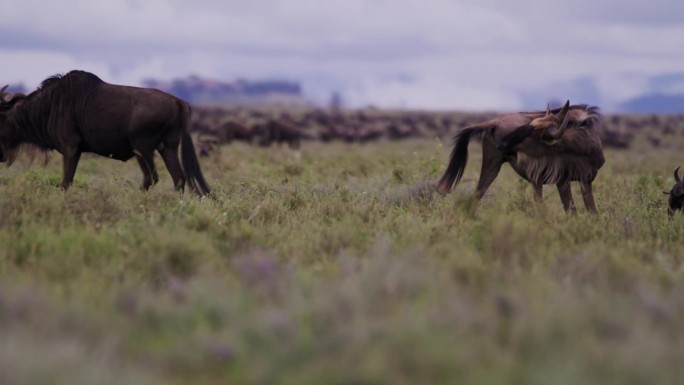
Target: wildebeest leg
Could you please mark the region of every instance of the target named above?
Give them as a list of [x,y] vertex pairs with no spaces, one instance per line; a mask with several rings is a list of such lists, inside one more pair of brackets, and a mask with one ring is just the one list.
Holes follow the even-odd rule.
[[66,153],[63,156],[63,178],[61,188],[66,191],[72,183],[78,163],[80,159],[81,153],[80,151],[74,151],[76,152]]
[[137,159],[143,174],[143,182],[141,186],[141,190],[147,190],[154,184],[158,183],[158,174],[154,162],[154,155],[153,151],[145,150],[136,150],[136,157]]
[[576,208],[573,199],[571,190],[571,186],[569,181],[562,181],[557,183],[557,186],[562,203],[564,208],[566,212],[569,211],[575,214]]
[[595,213],[597,212],[594,201],[591,182],[581,182],[580,187],[581,185],[581,191],[586,209],[590,212]]
[[185,175],[180,162],[178,155],[178,145],[174,146],[168,146],[168,145],[159,150],[159,151],[166,166],[173,180],[174,186],[177,191],[183,191],[186,179]]
[[478,199],[482,198],[490,185],[496,178],[504,161],[503,156],[496,148],[496,146],[491,139],[485,137],[482,142],[483,156],[480,178],[476,190],[476,194]]
[[497,176],[503,163],[498,162],[487,164],[483,163],[479,180],[476,188],[476,192],[478,199],[481,199],[484,195],[489,187],[493,182]]

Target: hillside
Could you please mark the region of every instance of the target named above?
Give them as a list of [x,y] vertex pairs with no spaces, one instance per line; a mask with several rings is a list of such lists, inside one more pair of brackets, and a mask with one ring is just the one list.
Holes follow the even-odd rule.
[[166,81],[151,79],[144,80],[142,86],[156,88],[168,92],[193,103],[216,104],[274,105],[303,106],[310,104],[304,97],[299,83],[281,80],[266,80],[252,81],[241,79],[231,82],[209,79],[196,76],[190,76],[183,79],[177,79]]
[[672,95],[656,93],[654,94],[643,95],[625,102],[621,104],[619,109],[624,112],[637,113],[668,114],[684,114],[684,95]]

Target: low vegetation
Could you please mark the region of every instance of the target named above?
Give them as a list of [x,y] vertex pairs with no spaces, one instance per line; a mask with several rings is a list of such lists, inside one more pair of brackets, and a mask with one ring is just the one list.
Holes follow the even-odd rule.
[[162,172],[160,184],[147,192],[138,191],[140,173],[136,162],[121,164],[105,158],[83,155],[73,186],[65,195],[59,188],[61,162],[55,155],[45,168],[22,159],[0,175],[0,384],[352,384],[480,383],[505,384],[678,383],[684,374],[684,340],[684,215],[668,216],[664,191],[672,188],[672,169],[683,162],[684,137],[676,135],[656,151],[639,135],[628,151],[606,150],[606,162],[593,186],[599,214],[565,215],[555,188],[545,187],[543,207],[533,203],[531,187],[506,166],[481,203],[470,199],[479,174],[480,151],[473,151],[462,181],[448,197],[434,194],[430,186],[444,170],[450,148],[437,140],[378,141],[366,145],[306,142],[298,153],[285,147],[258,148],[234,142],[202,159],[202,167],[217,199],[174,194],[168,173]]

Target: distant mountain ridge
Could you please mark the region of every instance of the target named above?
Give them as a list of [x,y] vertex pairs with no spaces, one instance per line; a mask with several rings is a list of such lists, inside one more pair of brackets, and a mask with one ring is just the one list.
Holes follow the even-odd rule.
[[186,78],[167,81],[152,79],[145,79],[142,83],[143,87],[157,88],[194,103],[214,103],[264,105],[273,104],[296,105],[305,105],[310,104],[304,97],[299,83],[281,80],[270,80],[250,81],[242,79],[230,82],[208,79],[197,76],[190,76]]
[[678,94],[669,94],[656,93],[652,94],[644,95],[629,100],[620,104],[618,108],[620,112],[636,113],[667,114],[684,114],[684,95]]
[[[216,80],[193,75],[188,77],[170,80],[161,80],[149,78],[142,81],[141,86],[160,89],[196,104],[225,104],[263,106],[276,105],[286,107],[312,107],[315,103],[305,95],[299,82],[282,80],[250,80],[240,79],[233,81]],[[642,114],[684,114],[684,94],[672,89],[671,85],[684,84],[684,73],[659,76],[650,79],[648,90],[633,98],[609,106],[606,112]],[[602,102],[594,81],[583,78],[573,82],[573,87],[569,88],[575,91],[565,96],[575,101],[603,106]],[[527,92],[520,95],[524,108],[535,109],[546,104],[549,92]],[[21,83],[11,83],[8,92],[30,93],[31,91]]]

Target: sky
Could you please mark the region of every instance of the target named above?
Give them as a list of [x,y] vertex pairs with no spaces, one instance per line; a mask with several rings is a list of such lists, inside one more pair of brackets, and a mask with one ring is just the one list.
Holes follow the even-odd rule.
[[325,104],[336,91],[347,107],[375,106],[393,108],[480,110],[515,110],[544,107],[550,99],[599,105],[604,111],[616,110],[626,100],[645,94],[684,94],[684,0],[621,1],[617,0],[460,0],[134,0],[42,1],[24,0],[3,8],[0,30],[0,83],[23,83],[30,91],[48,76],[76,69],[88,70],[110,83],[138,85],[146,78],[165,80],[193,75],[228,81],[242,78],[251,80],[278,79],[300,82],[307,98]]

